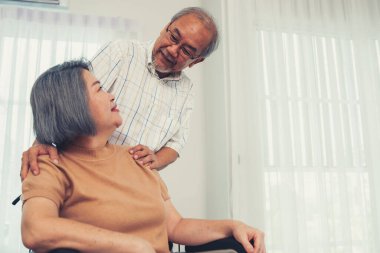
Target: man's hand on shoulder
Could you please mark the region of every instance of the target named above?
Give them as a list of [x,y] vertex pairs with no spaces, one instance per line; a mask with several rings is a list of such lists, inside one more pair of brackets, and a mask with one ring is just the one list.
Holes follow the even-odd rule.
[[38,175],[40,171],[39,169],[37,160],[38,156],[42,155],[46,155],[48,154],[53,162],[58,164],[58,152],[56,148],[52,146],[36,143],[36,144],[29,148],[27,151],[23,152],[22,157],[22,163],[21,168],[20,175],[22,182],[27,176],[30,169],[34,175]]
[[140,144],[133,147],[129,148],[129,153],[132,155],[133,159],[141,165],[146,167],[150,169],[157,169],[159,164],[158,163],[158,158],[154,151],[150,150],[149,147]]

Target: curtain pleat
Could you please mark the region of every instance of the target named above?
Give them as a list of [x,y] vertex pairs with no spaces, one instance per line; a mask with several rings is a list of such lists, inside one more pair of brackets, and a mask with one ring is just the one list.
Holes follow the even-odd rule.
[[376,0],[256,0],[222,1],[225,11],[223,18],[223,28],[226,32],[224,41],[226,58],[225,70],[230,72],[227,85],[229,106],[231,165],[231,214],[233,218],[242,219],[266,231],[269,252],[283,253],[350,252],[371,253],[380,252],[380,175],[379,169],[380,133],[380,3]]

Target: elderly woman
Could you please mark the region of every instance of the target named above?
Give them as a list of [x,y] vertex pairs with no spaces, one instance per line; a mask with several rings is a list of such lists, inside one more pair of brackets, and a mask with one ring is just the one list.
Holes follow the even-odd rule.
[[[23,183],[23,199],[22,238],[25,246],[37,252],[45,252],[58,248],[70,248],[85,252],[140,252],[168,252],[168,240],[187,245],[195,245],[230,236],[234,236],[243,246],[247,252],[261,253],[265,251],[262,232],[237,221],[227,220],[213,221],[182,218],[171,202],[167,189],[157,172],[135,162],[129,153],[128,148],[109,144],[107,140],[115,129],[121,125],[122,121],[112,95],[103,90],[102,86],[90,71],[90,65],[84,61],[71,61],[56,66],[43,73],[34,84],[31,95],[31,102],[34,119],[34,128],[38,143],[51,144],[57,147],[60,152],[60,164],[53,163],[48,156],[39,156],[40,176],[26,178]],[[254,248],[248,241],[255,239]]]

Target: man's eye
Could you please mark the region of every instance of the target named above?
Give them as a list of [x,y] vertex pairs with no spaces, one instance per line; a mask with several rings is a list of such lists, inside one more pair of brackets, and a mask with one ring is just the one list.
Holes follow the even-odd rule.
[[178,43],[179,40],[173,35],[170,36],[170,37],[173,42]]
[[182,48],[183,53],[187,56],[191,58],[192,56],[189,50],[185,48]]

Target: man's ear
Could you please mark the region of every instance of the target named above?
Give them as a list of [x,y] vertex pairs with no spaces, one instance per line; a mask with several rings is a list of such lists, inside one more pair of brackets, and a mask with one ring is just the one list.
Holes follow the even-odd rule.
[[195,60],[190,64],[189,63],[189,68],[190,68],[196,64],[204,61],[206,59],[204,57],[200,57]]

